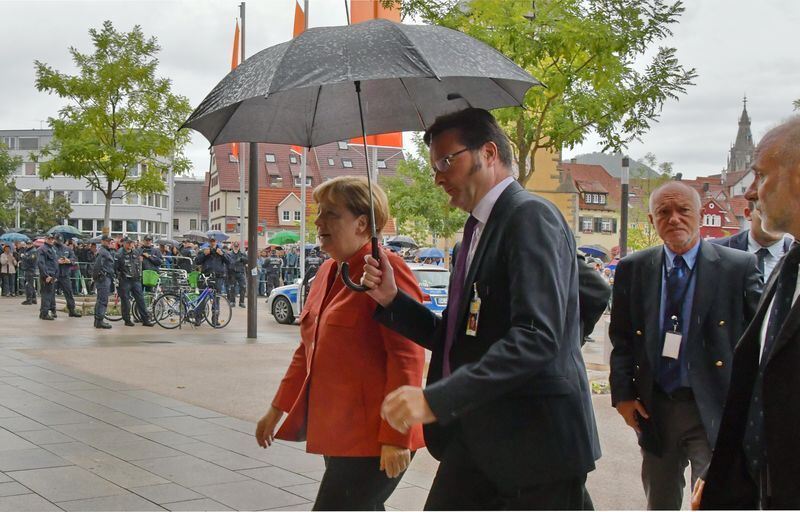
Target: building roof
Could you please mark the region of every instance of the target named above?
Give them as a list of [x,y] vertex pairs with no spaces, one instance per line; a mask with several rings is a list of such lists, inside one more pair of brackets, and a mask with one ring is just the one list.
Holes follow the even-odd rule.
[[[721,226],[723,229],[732,228],[738,229],[740,226],[737,218],[731,211],[726,201],[722,201],[715,198],[708,197],[702,203],[701,211],[702,215],[716,213],[722,215],[723,221]],[[713,202],[714,208],[709,207]]]
[[201,213],[202,209],[202,190],[204,185],[204,181],[196,179],[182,179],[176,178],[174,182],[173,192],[174,202],[174,212],[196,212]]
[[[580,190],[585,192],[604,193],[608,194],[609,205],[613,208],[620,204],[621,196],[621,191],[620,180],[609,174],[603,166],[594,164],[583,164],[562,162],[559,167],[564,171],[568,172]],[[598,184],[604,190],[587,190],[582,188],[583,184],[591,184],[595,184],[590,186],[596,188]]]

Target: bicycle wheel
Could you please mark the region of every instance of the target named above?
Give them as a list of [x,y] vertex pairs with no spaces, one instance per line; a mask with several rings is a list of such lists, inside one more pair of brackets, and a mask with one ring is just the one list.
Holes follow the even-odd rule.
[[157,299],[153,306],[154,314],[154,320],[162,327],[166,329],[174,329],[180,326],[185,317],[185,311],[183,303],[180,296],[172,294],[164,294]]
[[218,329],[224,328],[230,322],[232,314],[232,308],[226,297],[221,295],[217,297],[219,301],[219,311],[216,323],[213,320],[213,300],[209,299],[206,304],[205,313],[207,323],[211,326]]
[[[145,300],[144,309],[150,316],[152,320],[153,316],[154,294],[151,292],[144,292],[143,295]],[[138,307],[136,306],[137,302],[135,299],[132,299],[132,315],[135,322],[141,322],[142,320]]]
[[109,295],[108,303],[106,311],[104,316],[106,320],[113,321],[118,321],[122,319],[122,302],[116,289],[114,293]]

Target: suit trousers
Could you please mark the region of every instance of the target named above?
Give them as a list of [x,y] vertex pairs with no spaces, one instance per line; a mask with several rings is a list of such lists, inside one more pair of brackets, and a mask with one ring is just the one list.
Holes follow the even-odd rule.
[[460,436],[456,434],[444,451],[424,509],[429,510],[593,510],[592,502],[585,488],[586,475],[551,482],[534,484],[521,488],[510,488],[484,474],[476,464]]
[[657,422],[663,445],[663,453],[661,457],[643,450],[642,479],[649,510],[680,510],[682,505],[685,485],[684,472],[691,462],[691,488],[710,462],[712,453],[695,399],[674,400],[657,391],[653,395],[653,410],[649,413]]
[[389,478],[384,471],[380,471],[380,457],[333,457],[325,456],[325,470],[314,505],[312,510],[385,510],[384,503],[391,495],[401,480],[404,473],[394,478]]

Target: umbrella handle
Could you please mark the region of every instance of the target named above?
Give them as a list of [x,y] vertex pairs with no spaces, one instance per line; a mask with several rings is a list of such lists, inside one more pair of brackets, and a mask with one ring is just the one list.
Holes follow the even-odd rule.
[[[357,284],[351,280],[349,272],[349,264],[346,262],[341,262],[341,277],[344,284],[353,291],[360,292],[365,292],[369,290],[369,288],[365,286]],[[380,262],[379,255],[379,250],[377,237],[372,237],[371,241],[372,245],[372,257]]]

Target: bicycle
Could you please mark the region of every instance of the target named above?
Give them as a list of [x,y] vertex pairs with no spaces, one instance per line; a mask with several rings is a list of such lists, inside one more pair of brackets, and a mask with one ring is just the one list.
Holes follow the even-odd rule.
[[[211,277],[203,276],[205,283],[205,287],[198,295],[191,291],[182,290],[178,293],[166,293],[157,298],[153,305],[154,317],[156,322],[162,327],[168,329],[174,329],[179,327],[184,323],[191,323],[195,326],[200,326],[205,320],[211,327],[219,329],[226,327],[230,322],[232,315],[232,307],[225,296],[216,292],[212,285],[214,282]],[[218,305],[218,313],[214,315],[214,304],[216,300]],[[213,320],[216,315],[216,322]]]

